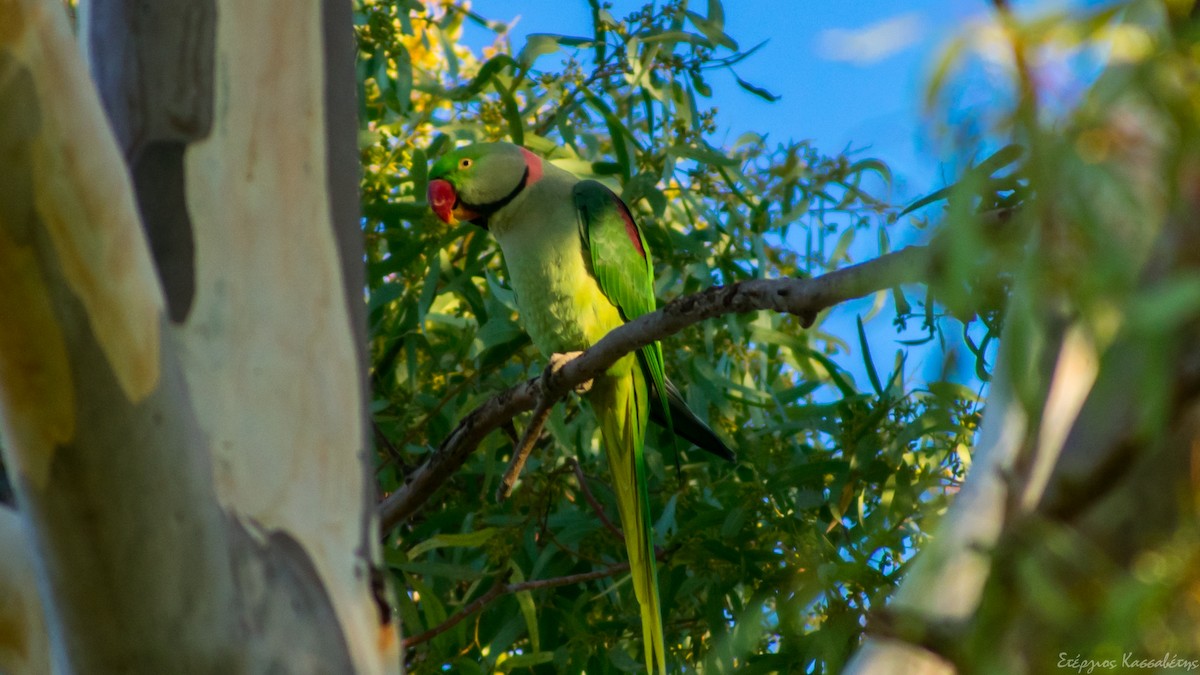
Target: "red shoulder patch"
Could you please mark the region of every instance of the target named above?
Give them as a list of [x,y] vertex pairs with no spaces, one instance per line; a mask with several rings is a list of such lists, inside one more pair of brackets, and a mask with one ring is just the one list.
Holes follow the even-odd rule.
[[614,200],[618,206],[618,210],[622,217],[627,235],[642,258],[645,259],[646,255],[638,229],[632,216],[624,202],[614,195]]
[[542,158],[522,146],[520,149],[525,159],[526,166],[528,170],[528,177],[526,185],[531,185],[541,179],[543,175],[543,171]]

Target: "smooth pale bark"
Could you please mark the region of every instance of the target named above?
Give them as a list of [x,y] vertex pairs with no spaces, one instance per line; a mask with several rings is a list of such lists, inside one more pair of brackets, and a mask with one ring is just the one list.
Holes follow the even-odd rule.
[[51,672],[50,647],[41,600],[38,594],[34,562],[26,543],[23,523],[15,511],[0,506],[0,549],[4,554],[0,556],[0,672],[16,675],[34,675]]
[[[110,126],[60,3],[16,0],[0,3],[0,316],[0,409],[5,455],[21,510],[2,538],[6,553],[20,531],[25,551],[0,566],[0,587],[21,582],[20,561],[30,561],[52,646],[30,637],[16,643],[26,663],[48,664],[50,652],[62,655],[62,669],[80,672],[391,672],[400,667],[396,629],[379,590],[372,500],[364,453],[364,389],[355,267],[362,262],[344,228],[355,228],[353,177],[330,172],[331,157],[353,157],[353,119],[329,99],[338,88],[328,78],[329,17],[344,15],[346,36],[336,41],[348,50],[349,13],[322,2],[171,2],[180,12],[140,2],[97,3],[124,15],[81,6],[81,32],[90,36],[93,18],[104,17],[123,40],[89,42],[89,53],[100,65],[106,49],[135,55],[94,68],[111,101],[165,84],[184,88],[181,97],[147,95],[144,117]],[[154,59],[187,58],[203,64],[205,38],[211,40],[212,81],[150,76]],[[215,95],[182,131],[176,128],[193,96]],[[149,47],[138,41],[157,21],[183,20],[173,33],[156,33]],[[20,597],[28,624],[39,616],[28,592]],[[329,150],[339,127],[351,149]]]
[[370,516],[371,490],[365,471],[362,373],[351,324],[328,192],[322,5],[318,0],[259,3],[217,1],[215,119],[211,135],[188,149],[185,161],[187,202],[195,233],[196,300],[187,321],[178,328],[189,389],[195,393],[199,420],[213,442],[217,492],[223,505],[259,532],[286,531],[308,552],[350,642],[363,646],[353,651],[356,672],[380,672],[398,664],[394,627],[381,631],[379,611],[370,595],[376,524]]
[[237,658],[228,641],[236,635],[233,582],[228,563],[226,530],[203,455],[195,451],[200,435],[191,421],[176,362],[162,345],[162,300],[122,162],[60,6],[29,1],[0,4],[0,52],[6,74],[0,99],[5,195],[0,201],[0,263],[6,319],[0,329],[0,387],[6,450],[50,628],[74,670],[123,670],[141,662],[150,668],[172,664],[171,650],[192,654],[199,670],[231,667]]

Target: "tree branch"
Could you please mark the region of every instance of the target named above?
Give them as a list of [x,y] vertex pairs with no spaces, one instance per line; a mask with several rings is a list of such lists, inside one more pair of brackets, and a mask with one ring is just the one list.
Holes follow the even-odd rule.
[[548,419],[554,404],[557,400],[547,395],[543,386],[543,394],[520,441],[514,445],[514,454],[497,490],[495,499],[500,503],[509,497],[514,486]]
[[665,339],[698,322],[727,314],[767,310],[797,315],[807,327],[820,311],[852,299],[905,284],[925,282],[930,264],[931,250],[924,246],[913,246],[815,278],[754,279],[707,290],[673,300],[658,311],[640,317],[616,329],[579,356],[546,377],[533,378],[496,396],[467,415],[403,487],[387,497],[379,507],[384,532],[407,520],[461,466],[485,436],[517,414],[532,409],[542,397],[557,402],[578,385],[595,378],[623,356],[654,341]]
[[406,649],[428,641],[450,629],[472,614],[481,610],[495,600],[505,595],[519,592],[577,584],[612,576],[629,571],[629,563],[619,563],[598,571],[547,579],[529,581],[512,584],[505,583],[507,577],[503,576],[485,593],[433,628],[415,636],[404,639],[402,645]]

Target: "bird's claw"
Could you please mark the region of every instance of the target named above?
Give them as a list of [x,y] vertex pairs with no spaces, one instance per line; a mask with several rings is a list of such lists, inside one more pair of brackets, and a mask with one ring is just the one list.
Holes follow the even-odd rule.
[[[582,354],[582,351],[573,351],[575,352],[557,353],[551,354],[549,361],[549,368],[550,372],[556,373],[568,363]],[[589,392],[593,384],[593,380],[588,380],[573,387],[576,393],[581,395]]]

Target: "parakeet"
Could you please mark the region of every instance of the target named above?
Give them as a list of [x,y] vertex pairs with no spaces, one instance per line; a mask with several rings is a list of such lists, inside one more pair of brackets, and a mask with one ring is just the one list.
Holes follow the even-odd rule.
[[[646,240],[625,203],[602,183],[581,179],[521,147],[506,143],[481,143],[452,151],[437,161],[429,173],[428,200],[433,211],[445,223],[468,221],[492,233],[500,245],[521,318],[535,346],[548,358],[584,350],[620,325],[655,309],[652,259]],[[712,453],[732,461],[734,454],[688,407],[665,377],[661,347],[657,342],[623,358],[594,380],[587,395],[598,421],[617,499],[635,593],[640,605],[647,672],[665,673],[665,648],[658,590],[644,448],[647,419],[652,419]]]

